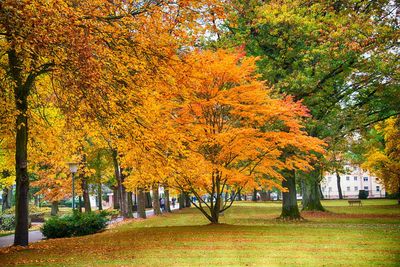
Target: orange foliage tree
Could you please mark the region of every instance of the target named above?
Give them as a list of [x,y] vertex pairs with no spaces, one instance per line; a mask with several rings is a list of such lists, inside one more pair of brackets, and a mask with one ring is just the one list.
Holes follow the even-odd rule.
[[[322,152],[322,140],[306,136],[301,119],[308,116],[307,109],[298,102],[294,102],[290,96],[280,99],[273,96],[268,88],[255,75],[255,58],[247,58],[241,53],[232,53],[221,50],[216,52],[206,51],[199,51],[192,53],[184,58],[186,68],[181,73],[184,77],[181,88],[183,93],[177,101],[181,103],[174,113],[175,121],[183,148],[175,154],[177,167],[174,174],[176,184],[180,189],[188,191],[197,197],[199,204],[193,203],[211,223],[218,223],[220,214],[232,205],[235,195],[225,202],[223,194],[227,187],[238,192],[245,186],[257,180],[268,187],[274,187],[285,190],[279,182],[285,179],[280,171],[297,169],[304,170],[310,169],[309,160],[313,158],[311,151]],[[210,204],[201,197],[206,193],[211,197]],[[287,150],[296,151],[289,156],[284,155]]]

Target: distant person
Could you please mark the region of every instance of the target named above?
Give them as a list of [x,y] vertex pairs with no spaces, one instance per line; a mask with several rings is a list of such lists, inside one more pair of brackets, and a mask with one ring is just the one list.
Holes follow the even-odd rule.
[[176,199],[174,196],[171,201],[172,201],[172,207],[175,208]]

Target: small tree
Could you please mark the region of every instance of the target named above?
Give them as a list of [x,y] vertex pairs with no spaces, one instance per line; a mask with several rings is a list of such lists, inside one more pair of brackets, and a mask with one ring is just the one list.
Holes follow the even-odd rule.
[[[245,58],[243,54],[236,54],[220,50],[214,53],[209,51],[196,52],[185,58],[188,68],[184,71],[186,79],[183,83],[186,98],[177,112],[176,123],[181,135],[182,144],[184,148],[177,157],[176,182],[179,188],[194,195],[200,202],[193,204],[213,223],[219,223],[219,214],[229,208],[242,188],[250,185],[254,188],[260,185],[268,188],[273,186],[286,191],[278,182],[284,179],[279,170],[309,169],[308,159],[312,157],[309,152],[313,150],[322,152],[322,141],[306,135],[301,126],[301,118],[307,116],[307,110],[299,103],[294,102],[289,96],[282,99],[273,98],[269,91],[254,73],[255,58]],[[236,194],[225,200],[222,196],[229,187]],[[205,192],[211,196],[211,203],[202,200],[202,196]],[[284,157],[284,152],[289,150],[297,152]]]

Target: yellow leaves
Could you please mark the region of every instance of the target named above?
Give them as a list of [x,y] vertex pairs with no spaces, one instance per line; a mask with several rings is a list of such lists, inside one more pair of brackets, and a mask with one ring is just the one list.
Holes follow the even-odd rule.
[[[188,78],[183,85],[187,96],[178,110],[176,121],[179,132],[185,142],[185,158],[177,159],[177,165],[193,161],[206,166],[201,169],[193,168],[187,170],[183,167],[184,178],[178,180],[190,186],[210,189],[213,173],[217,172],[228,185],[240,188],[258,179],[269,181],[268,186],[281,187],[275,182],[284,179],[278,170],[298,168],[302,170],[310,170],[309,161],[314,158],[309,151],[323,152],[323,142],[315,138],[309,137],[302,129],[301,118],[308,116],[307,110],[299,103],[293,101],[291,97],[280,99],[272,98],[270,92],[254,73],[255,67],[255,59],[221,50],[215,52],[207,51],[194,52],[185,58],[185,63],[190,62],[190,68],[186,66],[184,74]],[[284,160],[283,154],[289,148],[295,152],[294,156]]]
[[397,192],[400,187],[400,147],[399,140],[400,136],[399,117],[392,117],[379,124],[375,127],[379,134],[384,140],[383,147],[380,147],[375,143],[370,147],[365,155],[366,159],[362,166],[362,167],[367,169],[373,173],[382,181],[389,192]]

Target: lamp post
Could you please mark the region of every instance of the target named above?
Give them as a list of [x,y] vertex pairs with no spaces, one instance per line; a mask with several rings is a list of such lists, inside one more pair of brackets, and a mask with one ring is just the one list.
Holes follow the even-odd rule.
[[74,182],[75,174],[77,171],[78,167],[78,163],[76,163],[70,162],[72,163],[68,163],[70,171],[72,174],[72,209],[75,210],[75,193]]

